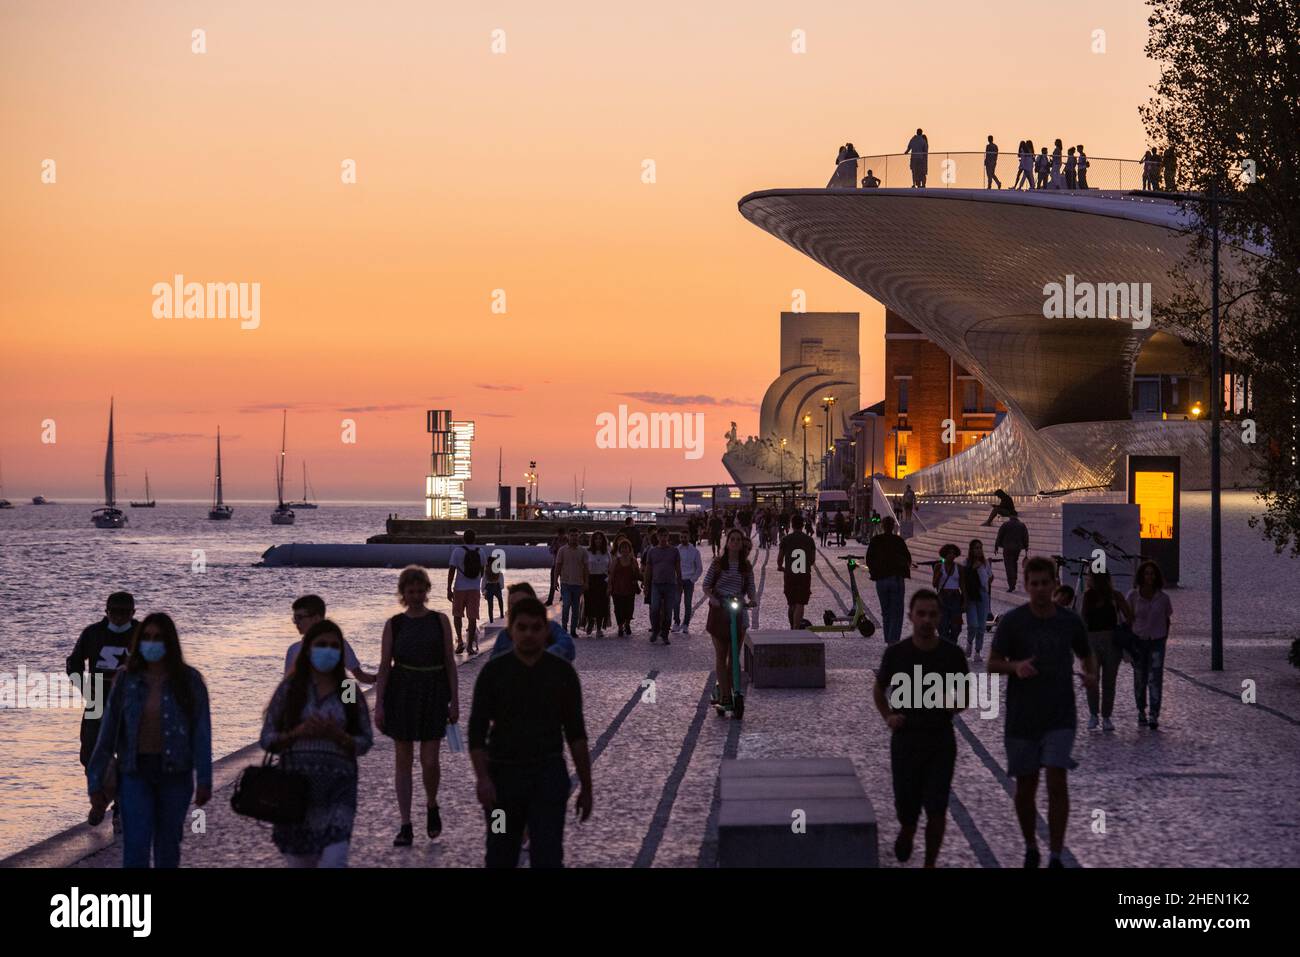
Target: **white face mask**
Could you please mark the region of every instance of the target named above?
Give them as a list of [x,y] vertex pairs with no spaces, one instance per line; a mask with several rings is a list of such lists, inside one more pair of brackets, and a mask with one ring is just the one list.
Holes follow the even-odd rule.
[[129,631],[132,626],[131,622],[129,621],[121,625],[117,625],[110,621],[107,624],[107,629],[114,633],[119,634]]

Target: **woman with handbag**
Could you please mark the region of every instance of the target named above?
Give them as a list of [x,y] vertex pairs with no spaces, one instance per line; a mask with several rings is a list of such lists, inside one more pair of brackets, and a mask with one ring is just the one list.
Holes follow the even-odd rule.
[[966,581],[965,590],[967,629],[967,656],[974,661],[982,661],[982,648],[991,606],[991,590],[996,577],[994,567],[985,556],[981,539],[972,539],[969,543],[965,568]]
[[1102,730],[1106,732],[1114,731],[1112,716],[1118,670],[1133,618],[1133,612],[1127,600],[1114,590],[1109,573],[1090,572],[1082,601],[1081,611],[1089,636],[1089,643],[1100,670],[1100,682],[1085,688],[1090,715],[1087,728],[1094,731],[1099,726],[1099,704]]
[[281,767],[286,772],[303,776],[307,782],[305,815],[299,822],[275,824],[272,839],[291,867],[346,867],[357,801],[357,757],[367,752],[373,743],[369,708],[355,681],[347,679],[343,661],[344,638],[338,626],[327,618],[312,625],[306,632],[292,672],[280,684],[266,709],[260,742],[265,751],[282,754]]
[[431,581],[423,568],[409,565],[398,577],[398,595],[406,610],[390,618],[383,630],[380,669],[377,677],[375,722],[379,730],[394,740],[396,788],[401,824],[393,846],[408,847],[413,843],[411,808],[413,793],[412,765],[417,741],[427,802],[426,833],[431,841],[439,837],[443,828],[436,796],[440,781],[439,749],[448,724],[458,722],[458,688],[451,624],[447,616],[426,607]]
[[190,802],[201,807],[210,800],[212,785],[211,725],[208,694],[200,672],[185,663],[174,621],[163,612],[147,615],[134,634],[124,671],[114,680],[87,773],[91,810],[89,821],[93,826],[103,820],[107,802],[104,777],[115,754],[118,762],[117,802],[121,810],[124,868],[149,867],[151,850],[155,868],[179,868],[181,834]]
[[1163,576],[1157,564],[1148,560],[1140,565],[1135,577],[1136,587],[1128,594],[1128,602],[1131,606],[1134,638],[1131,654],[1133,665],[1135,694],[1139,726],[1156,730],[1162,702],[1163,669],[1172,613],[1172,603],[1163,589]]
[[718,681],[719,705],[726,709],[732,708],[731,620],[727,605],[731,599],[744,597],[746,601],[737,618],[738,647],[742,645],[748,629],[748,608],[753,607],[756,601],[753,569],[746,556],[749,539],[742,530],[735,528],[728,531],[722,552],[712,563],[702,582],[702,592],[710,604],[705,628],[712,639],[715,652],[715,668]]

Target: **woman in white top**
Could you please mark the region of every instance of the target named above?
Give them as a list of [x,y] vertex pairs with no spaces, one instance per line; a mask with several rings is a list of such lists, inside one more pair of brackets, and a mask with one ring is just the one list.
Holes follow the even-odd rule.
[[603,532],[597,531],[592,534],[588,554],[588,567],[589,575],[583,601],[586,635],[591,636],[594,627],[597,637],[603,637],[604,629],[609,623],[608,571],[611,559],[606,537]]
[[1172,615],[1172,603],[1163,588],[1164,580],[1158,565],[1152,561],[1145,561],[1139,567],[1134,580],[1138,586],[1129,592],[1127,599],[1133,615],[1132,628],[1135,639],[1131,653],[1134,675],[1134,684],[1139,726],[1157,730],[1162,700],[1163,668]]
[[939,634],[942,639],[957,645],[959,639],[966,600],[963,578],[963,567],[955,561],[961,555],[959,546],[949,543],[940,548],[941,562],[934,567],[933,586],[939,596],[940,613]]
[[994,577],[994,567],[985,557],[981,540],[972,538],[968,547],[968,560],[966,564],[965,591],[967,626],[967,655],[971,657],[973,644],[973,661],[983,660],[981,653],[991,602],[991,590]]

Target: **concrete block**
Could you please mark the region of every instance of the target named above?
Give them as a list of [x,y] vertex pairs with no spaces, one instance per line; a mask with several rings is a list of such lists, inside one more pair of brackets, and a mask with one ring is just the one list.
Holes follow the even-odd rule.
[[754,688],[825,688],[825,647],[823,639],[811,632],[787,630],[752,630],[746,634],[742,658],[744,670],[748,673]]

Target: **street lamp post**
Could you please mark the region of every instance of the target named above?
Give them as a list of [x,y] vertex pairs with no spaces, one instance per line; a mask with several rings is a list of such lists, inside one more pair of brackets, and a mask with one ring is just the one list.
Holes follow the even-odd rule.
[[781,438],[780,443],[781,448],[780,455],[780,479],[783,484],[784,481],[784,459],[787,442],[787,438]]
[[811,423],[811,415],[806,412],[802,419],[803,437],[803,467],[802,490],[805,495],[807,492],[807,436],[808,428]]
[[827,465],[827,457],[825,452],[824,435],[824,427],[820,424],[816,426],[821,434],[819,437],[819,445],[822,449],[821,460],[821,484],[824,489],[827,477],[826,469]]

